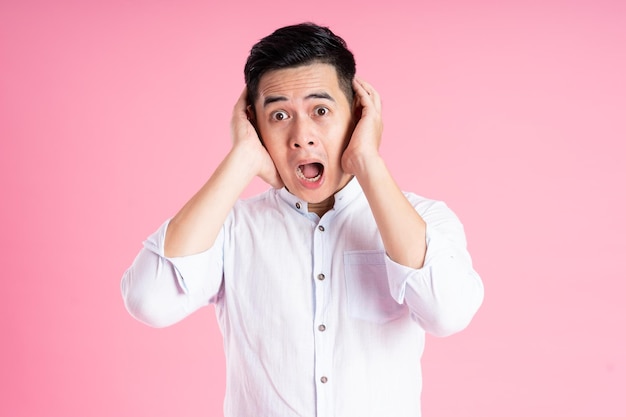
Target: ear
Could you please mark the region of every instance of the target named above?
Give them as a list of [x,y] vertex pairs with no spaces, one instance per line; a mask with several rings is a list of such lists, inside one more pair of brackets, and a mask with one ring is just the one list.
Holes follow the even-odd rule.
[[252,105],[247,105],[246,110],[246,114],[249,121],[253,126],[262,144],[265,146],[256,121],[256,114]]
[[249,121],[254,125],[256,125],[256,117],[254,109],[252,105],[247,105],[246,108],[246,114]]

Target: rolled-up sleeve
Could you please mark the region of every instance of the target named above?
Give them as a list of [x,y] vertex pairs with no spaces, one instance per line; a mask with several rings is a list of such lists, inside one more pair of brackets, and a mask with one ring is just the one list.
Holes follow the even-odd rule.
[[124,273],[121,282],[122,297],[129,313],[138,320],[153,327],[163,327],[171,325],[181,320],[203,306],[215,301],[219,296],[223,274],[223,233],[220,233],[213,246],[204,252],[184,257],[168,258],[164,256],[164,242],[169,219],[154,233],[146,239],[141,250],[131,265]]
[[419,269],[410,268],[399,264],[386,257],[386,265],[391,295],[398,303],[407,304],[414,319],[428,332],[437,336],[446,336],[460,331],[468,325],[482,303],[484,295],[484,289],[480,277],[473,268],[471,258],[467,250],[463,227],[457,217],[444,203],[436,202],[421,214],[427,225],[426,239],[427,249],[424,265]]

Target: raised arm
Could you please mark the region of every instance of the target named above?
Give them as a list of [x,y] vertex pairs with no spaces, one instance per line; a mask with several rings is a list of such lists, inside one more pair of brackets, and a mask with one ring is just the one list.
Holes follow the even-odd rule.
[[382,133],[381,101],[377,92],[368,84],[357,79],[354,83],[357,104],[362,110],[349,145],[345,150],[342,161],[345,170],[358,178],[369,204],[380,232],[387,255],[394,262],[386,264],[392,297],[397,301],[408,305],[414,318],[427,331],[441,337],[461,330],[468,324],[482,302],[484,293],[482,283],[477,273],[473,270],[470,256],[467,252],[462,225],[443,203],[429,209],[429,243],[427,249],[426,223],[414,206],[399,189],[378,152]]
[[132,264],[124,273],[121,284],[122,295],[126,306],[131,315],[143,322],[154,327],[168,326],[182,319],[201,307],[211,302],[219,290],[222,276],[221,247],[210,249],[218,238],[220,229],[239,195],[256,174],[272,185],[278,187],[282,184],[271,159],[259,139],[246,114],[246,93],[245,89],[234,107],[231,123],[233,146],[228,154],[208,181],[174,218],[160,228],[144,242],[144,246]]
[[345,171],[356,176],[368,201],[381,235],[387,255],[396,263],[417,269],[423,267],[426,251],[426,224],[401,191],[389,171],[379,152],[382,133],[381,98],[372,86],[360,79],[354,79],[355,105],[361,108],[361,116],[357,123],[349,144],[342,157],[342,164]]
[[183,207],[170,221],[164,244],[165,257],[177,257],[199,253],[212,246],[229,212],[242,192],[255,176],[260,176],[264,181],[277,188],[282,187],[282,182],[269,155],[261,143],[254,127],[248,119],[246,97],[245,88],[234,107],[231,123],[231,133],[233,145],[230,151],[206,183]]

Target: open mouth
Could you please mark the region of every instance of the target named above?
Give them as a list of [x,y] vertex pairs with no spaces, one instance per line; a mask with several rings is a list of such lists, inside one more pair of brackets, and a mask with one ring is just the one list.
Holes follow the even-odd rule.
[[308,182],[315,182],[319,180],[322,176],[324,170],[324,166],[320,163],[308,163],[310,164],[299,165],[296,171],[298,178],[299,178]]

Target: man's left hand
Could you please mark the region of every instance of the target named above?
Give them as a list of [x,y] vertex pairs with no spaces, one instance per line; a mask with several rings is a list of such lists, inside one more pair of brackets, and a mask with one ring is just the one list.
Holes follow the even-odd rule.
[[345,172],[358,176],[366,169],[371,158],[380,158],[378,150],[381,142],[383,128],[381,99],[377,91],[368,83],[356,77],[353,81],[353,88],[355,92],[354,104],[355,108],[355,112],[358,116],[360,109],[360,118],[356,121],[356,125],[349,143],[342,156],[342,166]]

